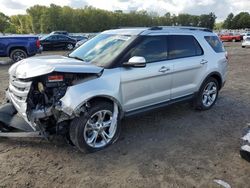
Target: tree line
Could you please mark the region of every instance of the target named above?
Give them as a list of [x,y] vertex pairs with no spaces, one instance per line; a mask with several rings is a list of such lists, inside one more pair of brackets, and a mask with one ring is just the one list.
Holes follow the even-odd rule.
[[225,20],[222,25],[223,28],[230,29],[241,29],[250,28],[250,14],[247,12],[242,12],[240,13],[236,15],[235,15],[232,13],[229,14]]
[[[175,15],[168,12],[164,15],[160,16],[156,13],[144,11],[133,11],[125,14],[122,10],[108,11],[88,6],[84,7],[85,8],[74,9],[68,6],[63,7],[53,4],[49,6],[44,6],[36,5],[27,9],[25,15],[14,15],[9,17],[0,12],[0,32],[5,33],[18,33],[22,34],[29,33],[48,33],[55,30],[66,30],[73,33],[83,32],[98,32],[109,29],[123,27],[145,27],[165,25],[166,26],[195,26],[213,29],[215,26],[216,17],[214,13],[198,15],[184,14]],[[224,22],[220,24],[220,28],[231,29],[235,29],[250,28],[250,14],[247,12],[242,12],[236,15],[230,13]]]
[[122,10],[112,11],[108,11],[88,6],[80,9],[74,9],[68,6],[63,7],[53,4],[52,3],[49,7],[45,6],[36,5],[27,9],[25,15],[14,15],[9,17],[0,12],[0,32],[11,33],[18,33],[22,34],[29,33],[48,33],[55,30],[66,30],[73,33],[84,32],[98,32],[109,29],[123,27],[145,27],[165,25],[166,26],[174,26],[178,25],[187,26],[196,26],[209,28],[213,28],[215,23],[216,17],[214,13],[205,14],[199,15],[201,16],[186,14],[180,14],[178,15],[167,13],[161,17],[155,13],[144,11],[133,11],[125,14]]

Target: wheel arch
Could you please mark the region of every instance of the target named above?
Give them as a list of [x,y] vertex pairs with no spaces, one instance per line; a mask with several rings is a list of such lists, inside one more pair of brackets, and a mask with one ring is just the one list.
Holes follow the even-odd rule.
[[25,51],[28,56],[28,52],[26,48],[27,47],[21,46],[12,46],[14,47],[10,47],[8,52],[8,56],[10,56],[12,51],[18,49]]
[[204,80],[203,81],[200,86],[202,86],[205,81],[209,78],[211,77],[216,79],[219,85],[219,91],[221,89],[223,85],[222,81],[222,77],[220,73],[215,71],[213,72],[212,72],[206,76]]
[[88,105],[89,102],[91,106],[91,103],[98,101],[104,101],[114,104],[112,105],[116,104],[118,107],[120,113],[120,117],[123,117],[124,116],[124,112],[122,106],[119,101],[115,98],[111,96],[107,95],[95,95],[97,96],[93,96],[85,100],[77,106],[78,107],[74,110],[75,112],[82,108],[84,105]]

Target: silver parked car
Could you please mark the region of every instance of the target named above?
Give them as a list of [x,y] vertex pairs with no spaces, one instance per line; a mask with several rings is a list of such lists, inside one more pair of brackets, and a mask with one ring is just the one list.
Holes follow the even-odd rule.
[[250,47],[250,35],[249,37],[245,37],[242,43],[242,48]]
[[120,122],[122,118],[172,104],[181,101],[191,101],[196,109],[203,110],[209,110],[215,103],[219,92],[226,80],[227,64],[227,55],[223,46],[216,34],[207,29],[188,27],[155,27],[151,28],[137,28],[110,30],[101,33],[78,48],[67,56],[46,56],[29,58],[16,63],[9,69],[10,81],[9,87],[6,93],[8,103],[0,108],[1,136],[43,136],[48,138],[50,134],[64,134],[80,151],[96,151],[104,148],[116,141],[121,130]]

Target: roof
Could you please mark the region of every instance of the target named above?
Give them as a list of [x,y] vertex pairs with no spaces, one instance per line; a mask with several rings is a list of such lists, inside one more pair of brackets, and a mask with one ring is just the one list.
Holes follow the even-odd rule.
[[111,34],[130,35],[145,35],[153,33],[193,33],[205,33],[203,32],[209,33],[213,33],[212,30],[208,29],[209,28],[196,27],[192,27],[186,26],[188,27],[182,26],[157,26],[155,27],[138,27],[124,28],[109,30],[103,32],[103,34]]

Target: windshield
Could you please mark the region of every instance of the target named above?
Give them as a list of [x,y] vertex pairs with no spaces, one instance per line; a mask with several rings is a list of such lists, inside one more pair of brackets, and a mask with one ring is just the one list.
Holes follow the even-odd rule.
[[88,41],[71,53],[70,52],[69,57],[83,60],[83,61],[94,64],[101,67],[107,67],[124,49],[133,41],[136,36],[124,35],[101,34]]
[[44,40],[51,36],[50,34],[48,35],[46,35],[40,38],[42,39],[39,40]]

